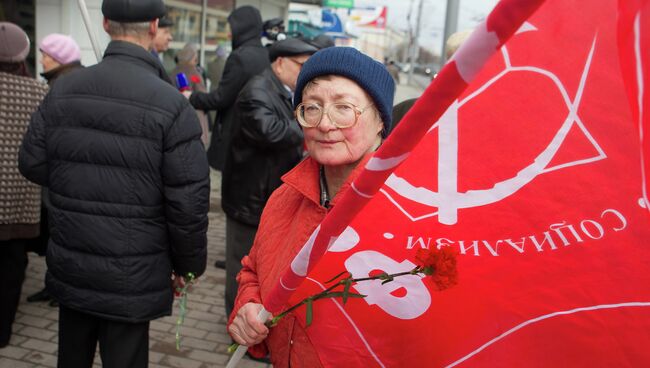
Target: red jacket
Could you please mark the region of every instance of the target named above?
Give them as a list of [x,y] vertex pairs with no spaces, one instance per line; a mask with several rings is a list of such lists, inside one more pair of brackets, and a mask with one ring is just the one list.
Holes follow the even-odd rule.
[[[319,166],[317,162],[308,157],[292,170],[282,177],[284,184],[273,193],[265,207],[252,249],[242,261],[243,267],[237,278],[239,285],[238,293],[233,311],[229,321],[230,325],[240,307],[249,302],[262,303],[307,239],[324,218],[328,210],[320,205]],[[254,356],[263,357],[269,350],[274,368],[291,367],[322,367],[320,360],[305,331],[294,314],[290,313],[279,321],[278,325],[272,328],[268,337],[264,342],[248,349]],[[367,155],[348,178],[332,201],[330,206],[334,206],[343,193],[349,189],[351,181],[358,175],[369,155]]]

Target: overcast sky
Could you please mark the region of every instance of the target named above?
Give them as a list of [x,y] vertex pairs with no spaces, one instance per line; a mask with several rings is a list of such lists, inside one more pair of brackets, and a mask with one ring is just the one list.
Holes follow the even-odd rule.
[[[422,46],[439,54],[442,48],[442,40],[444,32],[444,25],[447,0],[421,0],[424,1],[421,21],[422,25],[419,41]],[[407,30],[409,22],[408,20],[409,8],[413,7],[411,23],[415,26],[416,18],[416,14],[420,0],[355,0],[355,7],[376,6],[388,6],[387,20],[388,24],[394,28],[401,30]],[[471,29],[488,14],[499,0],[460,0],[460,11],[458,25],[458,30]]]

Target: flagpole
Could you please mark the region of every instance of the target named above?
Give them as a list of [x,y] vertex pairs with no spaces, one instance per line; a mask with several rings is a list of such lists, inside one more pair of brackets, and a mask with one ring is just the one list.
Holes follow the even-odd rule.
[[[236,350],[231,357],[226,367],[227,368],[235,368],[244,355],[248,351],[248,347],[243,345],[239,345]],[[257,320],[261,322],[265,322],[271,314],[263,307],[258,314]]]
[[99,45],[98,41],[94,32],[91,25],[90,18],[85,1],[86,0],[78,0],[78,5],[86,28],[89,36],[94,53],[98,62],[102,60],[102,54]]
[[459,0],[447,0],[446,15],[445,20],[443,41],[442,44],[441,62],[440,66],[445,65],[443,64],[448,61],[447,54],[447,47],[446,42],[452,34],[458,30],[459,3]]

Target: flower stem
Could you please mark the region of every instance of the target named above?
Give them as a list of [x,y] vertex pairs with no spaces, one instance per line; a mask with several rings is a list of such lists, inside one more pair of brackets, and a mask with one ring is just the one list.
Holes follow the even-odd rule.
[[[278,321],[294,310],[311,301],[312,302],[316,300],[325,298],[332,297],[331,292],[338,287],[363,281],[375,280],[382,279],[380,280],[392,281],[393,278],[401,276],[418,274],[421,269],[418,265],[413,270],[391,274],[387,274],[385,273],[378,275],[360,278],[352,278],[351,275],[340,280],[319,293],[313,295],[306,298],[277,315],[268,323],[269,327],[275,326]],[[345,295],[349,292],[345,291],[343,295]],[[342,273],[337,276],[339,277],[344,273]],[[337,280],[335,278],[329,281]],[[344,299],[348,299],[345,296]]]
[[372,280],[383,279],[390,279],[396,277],[408,275],[414,275],[420,272],[420,267],[416,267],[410,271],[406,271],[392,274],[384,274],[373,276],[361,278],[353,279],[349,280],[352,282],[356,282]]
[[176,349],[180,351],[180,343],[181,339],[180,330],[185,318],[187,311],[187,307],[188,293],[189,289],[193,283],[195,278],[194,274],[190,272],[184,277],[185,281],[185,285],[181,288],[177,289],[180,295],[179,306],[179,316],[176,322],[176,331],[175,335]]

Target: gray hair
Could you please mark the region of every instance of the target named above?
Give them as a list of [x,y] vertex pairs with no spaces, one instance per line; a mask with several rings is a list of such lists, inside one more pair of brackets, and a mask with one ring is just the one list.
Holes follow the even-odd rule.
[[107,32],[112,36],[122,37],[127,36],[138,38],[145,36],[149,30],[149,26],[150,22],[134,22],[124,23],[111,20],[108,20],[108,28]]
[[451,34],[446,42],[446,48],[445,46],[447,60],[453,56],[453,55],[460,47],[469,37],[472,33],[473,30],[464,30]]

